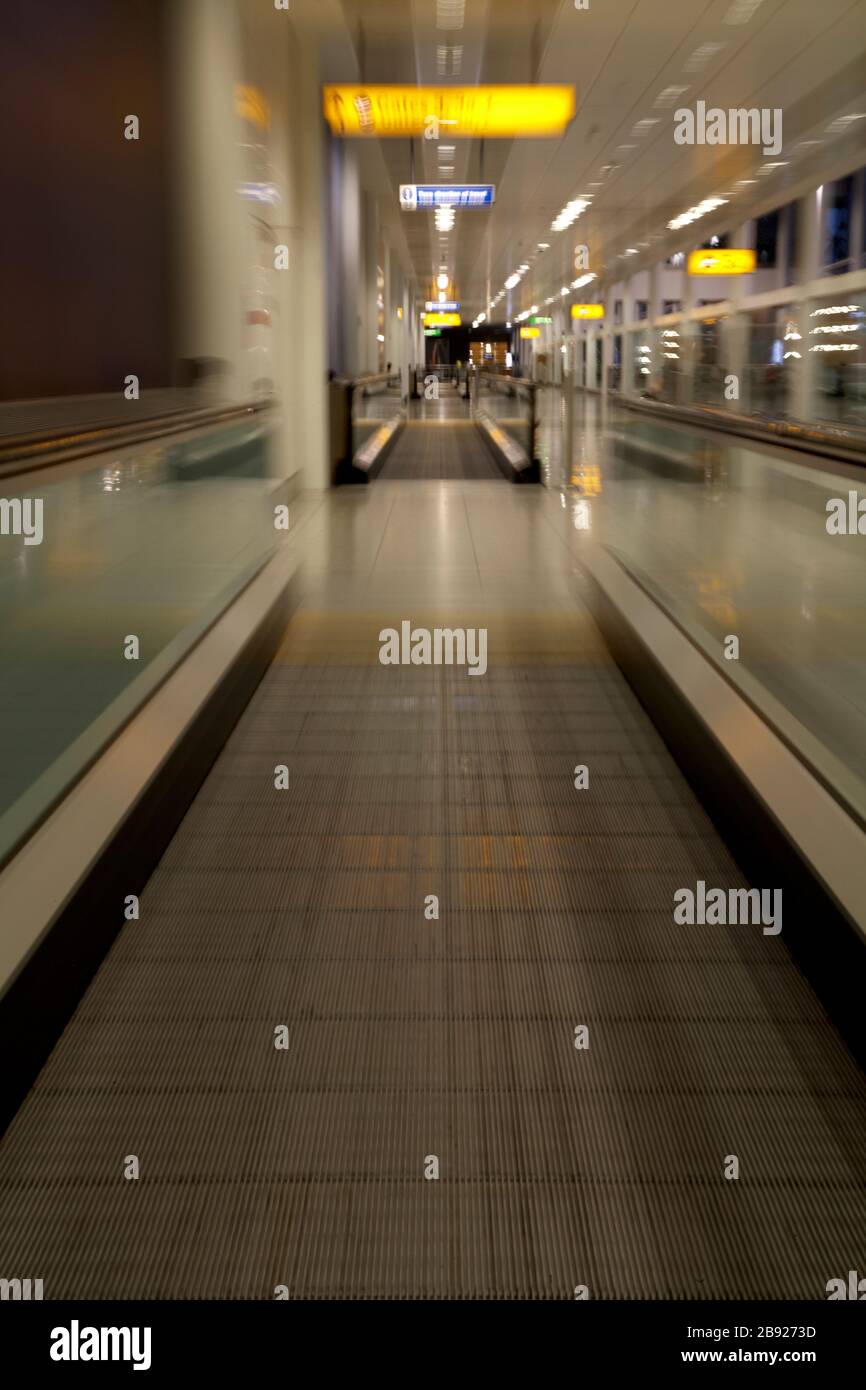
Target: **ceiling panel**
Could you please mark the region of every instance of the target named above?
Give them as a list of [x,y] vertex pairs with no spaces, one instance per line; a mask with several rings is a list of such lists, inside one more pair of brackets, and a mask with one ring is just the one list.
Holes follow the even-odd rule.
[[[840,113],[866,107],[866,0],[631,0],[608,0],[577,12],[571,0],[465,0],[461,29],[436,29],[437,0],[344,0],[343,9],[363,80],[399,82],[575,82],[579,112],[562,139],[534,141],[456,141],[449,179],[497,183],[497,202],[490,211],[457,212],[454,231],[440,244],[432,213],[400,214],[397,185],[410,179],[438,181],[437,142],[380,141],[378,161],[364,160],[385,228],[406,249],[421,299],[440,263],[440,245],[469,314],[477,313],[522,261],[532,260],[532,269],[510,299],[514,313],[553,293],[572,278],[573,244],[589,244],[592,266],[610,277],[623,269],[619,256],[627,245],[638,245],[639,255],[629,259],[629,271],[687,243],[690,234],[668,232],[666,221],[705,196],[728,190],[735,179],[752,178],[714,218],[739,225],[768,197],[782,203],[802,179],[856,142],[858,132],[829,136],[824,129]],[[765,179],[754,174],[765,158],[758,147],[677,146],[673,140],[673,110],[701,99],[711,105],[783,108],[786,166]],[[568,200],[585,190],[593,194],[592,206],[570,230],[552,234],[549,223]],[[825,139],[826,145],[793,149],[798,140]]]

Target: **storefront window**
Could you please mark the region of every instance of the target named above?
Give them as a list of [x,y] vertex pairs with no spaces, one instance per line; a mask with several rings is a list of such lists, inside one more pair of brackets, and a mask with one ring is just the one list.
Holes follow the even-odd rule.
[[710,404],[717,405],[724,399],[724,382],[725,368],[721,359],[721,318],[711,317],[701,320],[697,325],[697,334],[691,340],[694,357],[693,384],[693,399],[696,404]]
[[658,365],[655,360],[655,335],[648,329],[637,333],[634,338],[634,389],[638,394],[653,396],[660,394],[660,384],[657,380],[658,372]]
[[790,384],[794,375],[797,362],[802,360],[802,343],[798,332],[795,312],[789,305],[751,310],[746,346],[745,381],[742,391],[744,401],[751,412],[774,418],[782,418],[789,412]]
[[866,296],[856,294],[816,303],[809,313],[806,349],[814,358],[814,380],[813,407],[816,418],[866,430]]
[[683,337],[679,327],[661,329],[657,331],[653,364],[654,370],[651,376],[651,390],[664,400],[673,404],[678,399],[682,368],[682,351]]

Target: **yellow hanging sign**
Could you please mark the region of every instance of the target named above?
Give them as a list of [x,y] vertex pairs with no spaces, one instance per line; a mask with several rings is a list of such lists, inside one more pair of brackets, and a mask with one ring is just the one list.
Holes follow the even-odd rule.
[[441,328],[448,327],[460,327],[462,322],[460,313],[428,313],[423,316],[426,328],[437,327]]
[[692,251],[688,258],[688,274],[693,275],[732,275],[753,273],[756,268],[756,252],[750,249],[716,248]]
[[395,137],[462,138],[479,137],[496,138],[549,137],[562,135],[575,113],[575,88],[571,85],[418,86],[389,84],[381,85],[324,85],[323,90],[323,113],[335,135],[350,137]]
[[576,319],[599,320],[604,319],[604,306],[601,304],[572,304],[571,309],[571,318]]
[[536,339],[540,337],[541,330],[536,327],[520,327],[520,339]]

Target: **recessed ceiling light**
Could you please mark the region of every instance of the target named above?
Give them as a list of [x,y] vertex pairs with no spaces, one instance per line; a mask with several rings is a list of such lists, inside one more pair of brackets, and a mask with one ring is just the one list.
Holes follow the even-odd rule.
[[691,54],[684,65],[683,71],[687,73],[697,72],[704,67],[727,45],[723,42],[709,42],[701,45]]
[[679,229],[702,217],[727,202],[726,198],[719,196],[714,196],[704,200],[666,223],[669,229]]
[[436,7],[436,27],[444,30],[462,28],[464,24],[464,18],[465,0],[437,0]]
[[749,22],[756,11],[764,0],[733,0],[732,4],[723,17],[722,22],[728,25],[743,25]]
[[444,76],[457,76],[461,74],[463,49],[462,45],[458,46],[437,45],[437,75]]
[[551,229],[558,232],[564,230],[573,224],[589,206],[589,201],[584,197],[579,196],[569,201],[563,208],[551,224]]
[[670,106],[683,94],[688,90],[688,85],[674,85],[664,88],[658,95],[653,104],[657,108]]

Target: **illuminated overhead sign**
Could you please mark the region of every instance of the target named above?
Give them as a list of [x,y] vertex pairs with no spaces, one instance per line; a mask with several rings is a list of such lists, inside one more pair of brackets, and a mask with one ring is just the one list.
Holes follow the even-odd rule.
[[731,275],[753,273],[756,268],[756,251],[748,249],[715,249],[697,250],[690,253],[688,259],[688,274],[693,275]]
[[490,184],[463,185],[445,184],[401,184],[399,190],[399,198],[401,209],[405,211],[411,211],[441,208],[476,208],[490,206],[495,200],[495,186]]
[[473,138],[561,137],[575,113],[575,88],[571,85],[420,86],[389,84],[385,85],[324,85],[323,90],[323,111],[333,133],[349,137],[386,137]]
[[461,317],[459,313],[449,312],[435,312],[425,314],[425,327],[437,327],[441,328],[456,327],[461,326]]
[[571,316],[573,319],[588,320],[600,320],[604,318],[604,306],[601,304],[572,304],[571,309]]
[[535,315],[530,317],[529,321],[531,325],[548,325],[553,323],[552,317],[548,316],[543,316]]
[[524,326],[520,328],[520,335],[521,339],[536,339],[540,337],[540,329],[536,327],[528,327]]
[[425,306],[426,313],[435,312],[458,312],[460,307],[459,302],[453,301],[435,302],[437,301],[426,301]]
[[437,338],[441,337],[441,329],[424,329],[424,337]]

